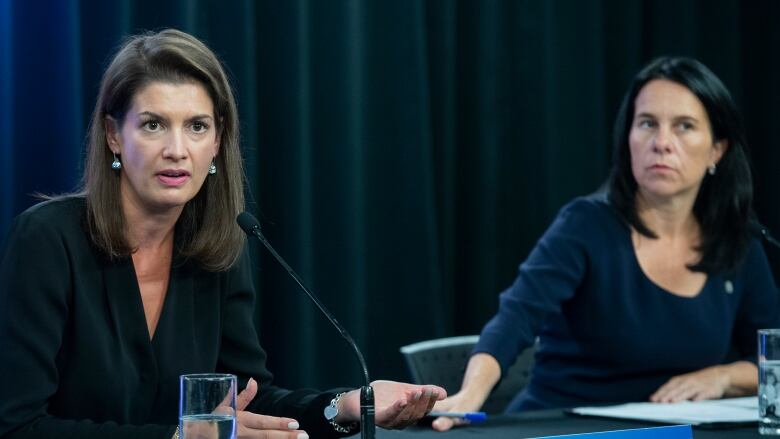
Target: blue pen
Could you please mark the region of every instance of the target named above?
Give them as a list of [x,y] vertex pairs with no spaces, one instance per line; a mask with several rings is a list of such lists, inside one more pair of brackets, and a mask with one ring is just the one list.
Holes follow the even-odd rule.
[[487,421],[487,414],[483,412],[431,412],[426,416],[435,417],[443,417],[460,418],[468,421],[472,423],[479,423]]

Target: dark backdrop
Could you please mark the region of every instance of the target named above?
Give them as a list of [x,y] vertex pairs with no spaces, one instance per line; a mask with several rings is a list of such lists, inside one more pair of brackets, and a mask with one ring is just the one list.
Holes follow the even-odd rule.
[[[694,55],[712,68],[726,83],[745,112],[755,166],[758,212],[765,224],[780,231],[780,209],[775,208],[778,152],[775,135],[780,101],[780,2],[721,0],[678,1],[417,0],[355,1],[206,1],[0,0],[0,233],[5,234],[14,215],[35,202],[32,192],[57,193],[75,188],[80,172],[85,134],[102,70],[123,35],[144,29],[179,28],[203,38],[226,62],[237,92],[250,185],[250,209],[261,216],[268,237],[364,347],[374,377],[406,378],[398,346],[422,339],[476,333],[497,308],[497,293],[512,281],[517,267],[560,207],[573,197],[591,192],[604,181],[609,167],[611,126],[624,89],[640,66],[660,54]],[[253,245],[259,271],[258,327],[281,385],[318,387],[360,384],[352,354],[265,253]]]

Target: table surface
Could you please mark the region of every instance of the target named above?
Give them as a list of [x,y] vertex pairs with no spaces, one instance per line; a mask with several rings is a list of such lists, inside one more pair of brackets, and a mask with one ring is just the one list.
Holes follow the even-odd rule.
[[[377,439],[468,439],[476,437],[495,439],[516,439],[568,434],[618,430],[661,426],[661,424],[577,416],[564,414],[562,410],[550,410],[511,415],[492,416],[486,423],[470,426],[460,427],[445,433],[435,432],[429,428],[415,427],[401,431],[377,429]],[[756,425],[746,427],[712,429],[694,428],[693,433],[694,439],[735,438],[733,439],[766,437],[758,434]]]

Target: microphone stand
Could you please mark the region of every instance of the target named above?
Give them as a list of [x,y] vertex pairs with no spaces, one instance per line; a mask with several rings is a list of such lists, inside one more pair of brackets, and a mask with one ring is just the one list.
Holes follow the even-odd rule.
[[375,406],[373,389],[370,385],[370,381],[366,363],[362,354],[354,340],[347,331],[324,305],[303,283],[301,279],[297,274],[276,251],[262,233],[257,219],[247,212],[242,212],[237,219],[240,226],[247,234],[260,240],[266,248],[295,281],[300,288],[315,305],[336,328],[353,350],[360,364],[365,384],[360,389],[360,423],[362,439],[375,439]]
[[760,224],[758,224],[758,231],[763,238],[765,240],[769,243],[778,248],[780,248],[780,242],[777,241],[771,234],[767,228]]

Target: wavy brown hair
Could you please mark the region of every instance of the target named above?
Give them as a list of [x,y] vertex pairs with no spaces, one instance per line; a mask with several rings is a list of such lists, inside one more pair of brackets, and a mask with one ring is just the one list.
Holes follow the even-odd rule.
[[220,150],[214,161],[219,172],[208,176],[196,196],[186,204],[176,225],[176,248],[178,255],[196,260],[203,268],[212,271],[226,270],[236,262],[245,242],[245,236],[235,223],[235,218],[244,208],[244,175],[239,145],[239,127],[235,100],[223,67],[213,52],[203,43],[189,34],[172,29],[131,36],[123,43],[103,75],[87,141],[87,153],[82,185],[87,202],[87,220],[91,238],[95,245],[112,258],[128,257],[133,251],[125,237],[125,220],[121,204],[120,189],[120,173],[110,169],[113,157],[107,143],[106,123],[109,116],[121,126],[136,94],[151,82],[178,83],[194,82],[203,86],[212,100],[216,125],[220,138]]

